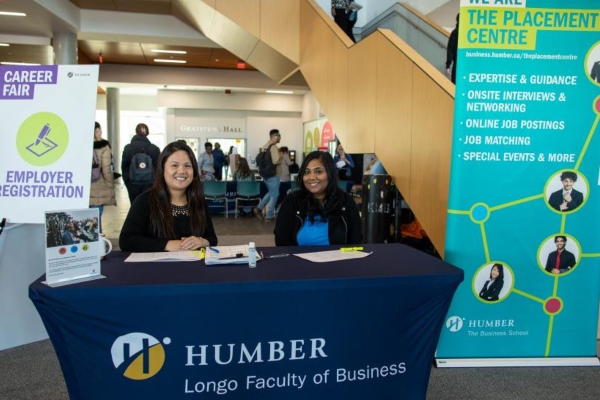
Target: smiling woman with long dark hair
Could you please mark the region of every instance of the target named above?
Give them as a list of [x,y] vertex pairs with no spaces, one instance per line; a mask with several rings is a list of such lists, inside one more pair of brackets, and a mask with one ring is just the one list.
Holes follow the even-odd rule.
[[299,189],[287,195],[282,203],[277,217],[275,229],[275,242],[277,246],[302,245],[355,244],[362,242],[361,223],[358,209],[353,198],[338,187],[336,167],[330,154],[325,152],[315,151],[306,156],[300,168],[298,177]]
[[204,247],[217,244],[217,239],[204,197],[196,159],[191,148],[181,141],[168,144],[159,156],[155,180],[152,188],[138,196],[132,204],[121,231],[119,242],[120,247],[123,251],[140,252],[148,252],[194,250]]

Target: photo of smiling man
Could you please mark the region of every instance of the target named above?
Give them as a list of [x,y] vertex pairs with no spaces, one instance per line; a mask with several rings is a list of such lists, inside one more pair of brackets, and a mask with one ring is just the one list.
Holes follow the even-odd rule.
[[561,173],[560,180],[563,186],[563,188],[556,191],[551,194],[548,201],[549,205],[554,209],[561,212],[566,212],[574,210],[582,204],[584,199],[583,193],[573,188],[574,185],[578,177],[576,173],[571,171],[566,171]]

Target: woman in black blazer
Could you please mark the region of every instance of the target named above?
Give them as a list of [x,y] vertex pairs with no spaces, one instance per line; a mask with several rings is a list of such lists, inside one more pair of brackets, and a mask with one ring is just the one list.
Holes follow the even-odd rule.
[[480,298],[486,301],[495,301],[499,300],[499,295],[502,289],[504,284],[504,280],[503,265],[498,263],[497,263],[492,266],[490,273],[490,279],[486,281],[483,287],[479,293]]

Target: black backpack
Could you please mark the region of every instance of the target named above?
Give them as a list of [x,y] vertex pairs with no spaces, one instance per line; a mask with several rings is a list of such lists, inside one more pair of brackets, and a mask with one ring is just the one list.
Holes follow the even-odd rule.
[[256,157],[256,162],[260,175],[263,179],[271,177],[276,175],[276,167],[272,161],[270,149],[273,144],[272,144],[265,150],[261,150]]
[[138,185],[146,185],[154,183],[154,175],[152,158],[147,154],[144,147],[141,152],[135,154],[132,158],[129,173],[129,177],[130,183]]

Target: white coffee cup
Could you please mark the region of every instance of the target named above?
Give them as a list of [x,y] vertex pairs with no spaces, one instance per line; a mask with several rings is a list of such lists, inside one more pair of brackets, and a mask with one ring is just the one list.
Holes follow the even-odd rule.
[[112,250],[112,245],[111,241],[106,238],[104,234],[99,234],[99,241],[104,242],[102,247],[100,253],[100,258],[101,260],[105,259],[106,255],[108,255]]

